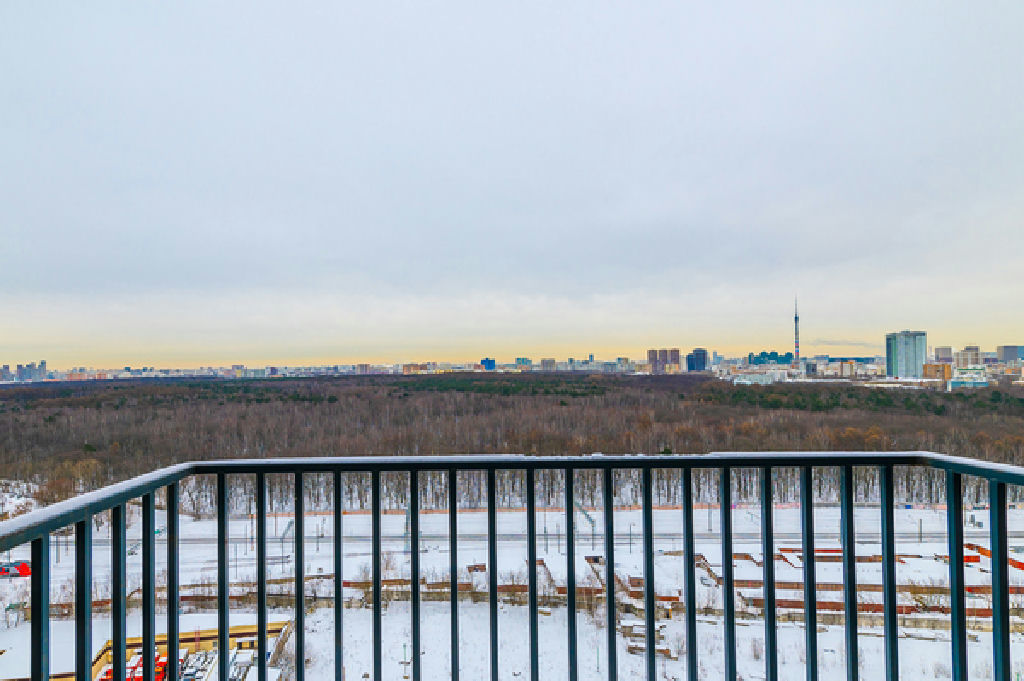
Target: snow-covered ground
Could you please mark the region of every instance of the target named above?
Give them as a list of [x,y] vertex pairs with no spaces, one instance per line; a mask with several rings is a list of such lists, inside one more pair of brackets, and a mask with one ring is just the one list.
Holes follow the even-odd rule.
[[[908,555],[896,568],[900,584],[947,585],[948,565],[937,557],[946,554],[946,514],[943,508],[900,508],[896,511],[897,553]],[[681,510],[668,508],[654,510],[655,588],[660,596],[680,597],[683,581]],[[216,522],[181,516],[179,557],[183,595],[191,584],[216,582]],[[911,626],[900,641],[904,678],[941,678],[949,674],[948,632]],[[526,515],[521,509],[498,511],[498,576],[502,583],[526,583]],[[463,679],[486,678],[488,632],[487,603],[460,603]],[[499,624],[503,678],[524,678],[528,669],[527,608],[503,603]],[[543,560],[542,593],[549,572],[555,586],[564,585],[567,573],[564,511],[540,509],[537,514],[538,556]],[[487,574],[467,571],[468,566],[487,562],[487,513],[467,510],[459,512],[458,578],[485,589]],[[638,510],[615,510],[615,573],[625,582],[643,576],[642,516]],[[602,511],[575,512],[576,549],[574,562],[577,584],[599,586],[602,576],[585,559],[605,554]],[[423,602],[424,679],[448,676],[448,604]],[[448,514],[421,513],[421,572],[428,582],[447,580],[449,567]],[[257,574],[252,517],[230,519],[229,572],[234,594],[249,593]],[[346,512],[342,544],[344,579],[368,579],[371,564],[370,515]],[[738,507],[732,510],[735,554],[749,553],[754,560],[736,559],[736,579],[761,579],[760,515],[757,508]],[[787,562],[776,561],[777,581],[802,581],[799,508],[779,506],[773,515],[777,550],[792,549]],[[330,575],[333,571],[333,520],[330,514],[308,514],[305,519],[305,573]],[[607,664],[603,620],[581,611],[578,616],[580,679],[602,678]],[[565,678],[566,612],[556,606],[541,621],[542,678]],[[369,669],[370,610],[349,607],[345,612],[347,678],[358,679]],[[409,577],[408,517],[399,511],[382,517],[385,577]],[[408,603],[395,601],[384,614],[385,678],[401,678],[402,641],[409,643]],[[0,679],[25,675],[28,667],[28,624],[16,625],[10,615],[0,627]],[[293,526],[287,513],[267,518],[269,579],[292,576]],[[51,599],[55,604],[73,602],[74,552],[72,536],[53,538]],[[333,625],[330,610],[318,610],[307,618],[308,663],[312,670],[332,668]],[[737,631],[739,670],[746,680],[763,676],[763,624],[758,620],[742,621]],[[714,573],[721,574],[722,558],[718,509],[697,508],[694,513],[698,552],[704,554]],[[706,678],[719,678],[722,670],[722,624],[712,616],[701,618],[696,649]],[[781,678],[803,679],[803,630],[799,623],[784,623],[779,627]],[[660,620],[665,646],[677,660],[658,658],[667,678],[684,678],[687,645],[678,612],[675,619]],[[108,526],[94,529],[94,599],[109,598],[110,558]],[[865,505],[856,509],[859,556],[879,554],[880,509]],[[821,672],[843,670],[843,626],[824,626],[819,635]],[[816,545],[821,549],[838,548],[839,509],[832,505],[815,508]],[[880,630],[863,629],[860,654],[865,678],[882,678]],[[985,678],[991,656],[990,636],[973,631],[970,646],[972,677]],[[986,510],[965,512],[966,541],[989,546]],[[0,579],[0,607],[28,600],[28,579]],[[627,652],[627,639],[620,635],[619,678],[641,678],[643,655]],[[54,651],[71,652],[74,630],[72,620],[53,619]],[[697,605],[715,608],[721,601],[721,589],[710,579],[699,579]],[[967,567],[967,585],[989,583],[988,560],[983,557]],[[840,562],[817,562],[818,583],[841,583]],[[881,583],[879,563],[858,563],[858,583]],[[131,550],[128,561],[129,590],[141,584],[141,555]],[[141,526],[136,508],[130,507],[129,546],[134,550],[139,545]],[[94,644],[98,648],[108,637],[109,621],[96,614]],[[1009,509],[1011,534],[1024,529],[1024,509]],[[307,584],[309,594],[331,594],[332,579]],[[163,533],[157,535],[157,575],[167,563]],[[1024,584],[1024,570],[1010,569],[1010,584]],[[70,660],[54,654],[54,671],[70,668]],[[232,624],[251,621],[253,613],[232,612]],[[1012,652],[1024,662],[1024,643],[1015,637]],[[129,614],[129,632],[139,629],[138,609]],[[29,546],[11,551],[11,558],[28,559]],[[880,594],[864,591],[860,602],[878,602]],[[841,593],[821,591],[821,600],[841,600]],[[759,596],[760,587],[737,589],[741,595]],[[971,598],[968,607],[985,607],[984,599]],[[900,594],[900,603],[914,602],[911,594]],[[182,620],[183,632],[200,625]],[[272,584],[271,593],[289,588]],[[779,598],[803,597],[779,592]],[[213,616],[203,612],[182,618]]]

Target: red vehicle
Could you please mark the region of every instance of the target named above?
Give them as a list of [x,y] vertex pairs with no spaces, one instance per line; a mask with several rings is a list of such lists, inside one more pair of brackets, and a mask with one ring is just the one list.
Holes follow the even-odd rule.
[[0,563],[0,578],[27,577],[31,575],[31,564],[27,561],[16,561],[7,563]]

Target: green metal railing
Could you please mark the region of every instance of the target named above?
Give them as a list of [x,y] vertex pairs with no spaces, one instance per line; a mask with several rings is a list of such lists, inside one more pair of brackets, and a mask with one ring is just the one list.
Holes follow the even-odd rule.
[[[402,472],[410,474],[411,674],[414,681],[421,679],[419,477],[434,470],[448,473],[451,600],[451,679],[459,679],[459,620],[457,576],[458,500],[454,480],[461,471],[483,471],[487,477],[487,531],[489,595],[490,679],[497,681],[499,669],[496,472],[515,471],[525,474],[527,535],[530,679],[538,680],[538,604],[535,476],[538,471],[563,471],[566,510],[574,508],[574,470],[600,470],[605,502],[603,525],[606,577],[608,660],[606,679],[617,680],[615,607],[613,471],[640,470],[644,559],[645,670],[648,681],[656,679],[652,476],[659,469],[680,471],[686,640],[696,641],[697,623],[692,474],[695,469],[718,469],[723,563],[724,665],[726,679],[737,679],[736,608],[734,591],[731,470],[759,469],[764,592],[765,679],[776,681],[779,663],[776,627],[772,471],[798,467],[803,565],[807,680],[818,677],[812,471],[816,466],[840,468],[840,516],[847,680],[858,679],[857,598],[853,468],[877,467],[880,483],[885,668],[888,681],[899,675],[893,468],[897,466],[917,466],[945,471],[953,680],[967,681],[967,635],[964,588],[963,475],[988,481],[992,561],[993,679],[1011,681],[1006,485],[1024,485],[1024,468],[921,452],[882,453],[816,452],[812,453],[720,453],[698,456],[612,456],[556,457],[496,456],[335,458],[202,461],[169,467],[0,523],[0,552],[31,543],[31,679],[49,679],[52,650],[50,638],[50,533],[72,526],[75,532],[76,679],[89,680],[91,662],[92,516],[111,512],[113,678],[125,679],[126,502],[142,497],[142,653],[145,680],[155,679],[156,627],[156,559],[154,494],[166,491],[167,603],[179,603],[179,482],[192,475],[216,475],[217,522],[218,644],[227,651],[229,630],[227,476],[246,474],[256,477],[257,613],[258,680],[267,679],[266,475],[294,474],[295,659],[304,660],[304,474],[334,475],[334,516],[335,644],[339,652],[343,644],[342,611],[342,474],[369,473],[371,486],[373,674],[382,680],[381,473]],[[577,681],[576,578],[574,560],[567,560],[568,679]],[[167,607],[167,650],[179,649],[179,607]],[[691,645],[686,664],[689,681],[698,679],[698,651]],[[575,524],[568,521],[565,535],[567,555],[575,555]],[[167,679],[178,679],[177,655],[167,656]],[[219,656],[220,678],[228,678],[228,655]],[[337,654],[335,678],[342,679],[342,655]],[[300,662],[295,677],[303,681],[305,670]]]

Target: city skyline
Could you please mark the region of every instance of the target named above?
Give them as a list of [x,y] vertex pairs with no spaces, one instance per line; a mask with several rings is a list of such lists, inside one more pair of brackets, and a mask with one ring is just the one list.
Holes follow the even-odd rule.
[[1024,85],[1010,64],[1024,61],[1024,44],[1013,29],[1024,20],[1024,6],[943,8],[874,2],[841,7],[750,4],[743,9],[688,7],[660,0],[642,7],[528,3],[514,11],[459,2],[443,7],[248,7],[244,23],[231,7],[70,7],[55,15],[29,3],[2,6],[0,25],[16,27],[0,44],[0,92],[11,93],[0,113],[0,217],[6,257],[0,275],[0,357],[47,357],[56,365],[261,363],[529,354],[567,355],[584,349],[610,355],[668,344],[740,352],[753,346],[789,348],[791,297],[801,294],[802,354],[880,352],[887,330],[922,327],[945,344],[994,346],[1017,337],[1015,312],[1024,293],[1024,119],[1017,112]]
[[[911,333],[906,331],[886,333],[881,352],[870,351],[868,347],[855,346],[852,353],[838,352],[834,349],[795,356],[795,347],[779,351],[771,346],[750,347],[736,352],[723,351],[713,346],[695,346],[691,349],[670,344],[665,347],[649,347],[638,353],[613,350],[606,353],[573,350],[561,355],[551,352],[525,353],[520,351],[507,356],[499,353],[480,353],[458,356],[383,357],[378,359],[368,359],[338,356],[318,361],[286,361],[279,358],[268,361],[242,361],[237,358],[220,362],[175,365],[149,362],[135,363],[121,361],[105,365],[75,362],[65,365],[55,364],[47,359],[10,361],[0,356],[0,365],[13,376],[23,369],[28,373],[39,369],[35,381],[45,378],[47,371],[65,374],[83,371],[111,373],[130,370],[138,372],[181,371],[238,368],[276,368],[287,369],[354,367],[361,366],[394,367],[428,365],[469,367],[483,364],[485,369],[494,370],[494,365],[519,369],[544,370],[543,363],[572,364],[582,367],[627,361],[631,365],[649,364],[653,373],[662,373],[666,365],[675,366],[678,371],[702,370],[710,365],[712,356],[729,362],[742,361],[749,356],[787,356],[786,363],[814,362],[823,358],[839,359],[852,357],[876,360],[884,363],[892,354],[891,338]],[[1003,363],[1012,353],[1014,362],[1024,359],[1024,345],[1002,343],[992,348],[977,345],[951,346],[922,341],[918,351],[920,362],[934,361],[968,365],[981,364],[984,356]],[[694,356],[701,353],[703,357],[694,368]]]
[[[564,339],[560,343],[526,342],[514,344],[507,337],[501,342],[490,342],[470,336],[446,346],[437,345],[415,348],[399,335],[375,345],[344,343],[333,349],[325,342],[313,352],[297,353],[284,348],[293,344],[282,342],[277,353],[272,349],[254,350],[260,343],[245,342],[214,351],[209,344],[202,349],[183,349],[165,338],[150,345],[140,341],[128,351],[119,353],[105,345],[100,353],[81,352],[86,342],[71,346],[46,340],[22,347],[0,341],[0,363],[27,363],[45,357],[53,368],[64,370],[84,366],[95,368],[118,368],[124,366],[155,366],[189,368],[243,364],[250,366],[318,366],[361,363],[396,364],[426,361],[465,362],[476,356],[498,357],[500,361],[517,357],[583,357],[591,353],[607,359],[624,356],[640,360],[650,347],[696,348],[705,347],[729,356],[745,356],[749,351],[765,348],[794,351],[793,326],[783,331],[784,323],[780,323],[777,333],[730,343],[707,342],[707,336],[690,341],[668,333],[643,343],[637,338],[655,338],[653,334],[628,337],[623,333],[615,334],[623,339],[621,344],[609,345]],[[800,356],[884,356],[886,351],[885,336],[888,330],[877,333],[877,342],[855,338],[825,338],[819,333],[809,341],[800,341]],[[980,334],[961,331],[952,336],[970,339],[959,343],[948,341],[950,336],[929,331],[929,347],[963,347],[976,346],[993,349],[1014,342],[1014,332],[1011,328],[988,343],[975,341]],[[942,339],[932,343],[932,337]]]

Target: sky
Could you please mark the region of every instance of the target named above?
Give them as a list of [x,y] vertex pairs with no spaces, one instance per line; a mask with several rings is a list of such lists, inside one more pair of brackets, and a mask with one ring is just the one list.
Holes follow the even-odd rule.
[[643,2],[381,2],[367,3],[1,3],[0,13],[0,364],[47,360],[51,366],[298,364],[597,355],[643,357],[647,347],[708,347],[727,354],[792,347],[793,297],[800,296],[802,354],[881,353],[887,330],[926,329],[930,345],[1024,344],[1024,39],[1024,4],[1016,2],[698,3],[658,0]]

